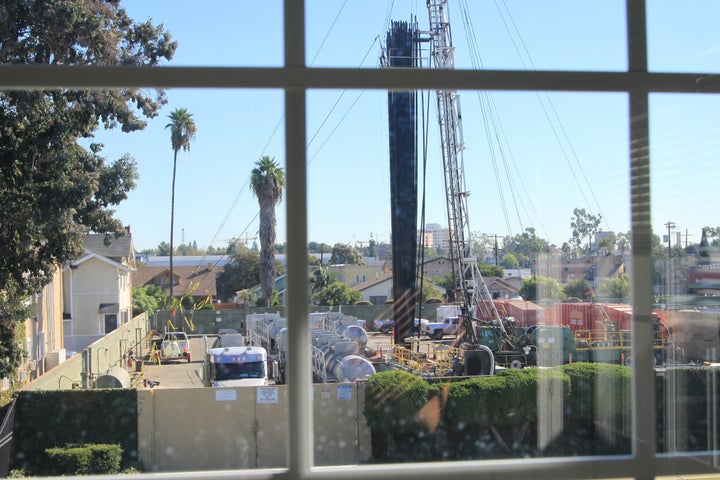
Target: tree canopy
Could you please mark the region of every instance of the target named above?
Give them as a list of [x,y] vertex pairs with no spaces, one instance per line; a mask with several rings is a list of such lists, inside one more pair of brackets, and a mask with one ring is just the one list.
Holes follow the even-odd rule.
[[567,283],[564,289],[565,295],[568,297],[573,297],[577,298],[581,300],[590,300],[594,297],[594,293],[590,284],[586,279],[582,278],[583,279],[575,279],[568,282]]
[[[218,295],[225,299],[231,298],[237,291],[255,288],[260,282],[261,261],[259,252],[253,250],[241,244],[236,245],[238,251],[230,256],[231,260],[217,276],[217,287]],[[283,270],[282,265],[278,262],[274,260],[274,275],[282,274]]]
[[630,278],[628,274],[624,274],[617,278],[607,279],[603,280],[598,287],[598,291],[597,298],[599,301],[615,303],[626,303],[630,298]]
[[333,246],[332,253],[330,260],[330,263],[334,265],[345,264],[353,264],[357,265],[362,264],[362,257],[359,251],[352,246],[345,244],[338,243]]
[[503,241],[503,251],[504,255],[511,254],[517,258],[517,265],[522,268],[530,267],[540,254],[548,251],[549,245],[548,241],[538,237],[534,228],[528,227],[522,234],[518,234],[512,237],[505,237]]
[[542,301],[557,302],[562,300],[566,297],[562,286],[558,281],[553,278],[536,275],[524,281],[520,293],[523,299],[531,301]]
[[500,260],[500,264],[503,268],[507,269],[511,269],[518,268],[520,264],[517,258],[514,254],[510,253],[506,253]]
[[318,305],[326,306],[341,305],[350,305],[354,304],[362,299],[362,293],[356,290],[353,290],[346,284],[339,281],[333,281],[318,292],[312,295],[312,300]]
[[[100,154],[103,145],[89,143],[95,129],[120,127],[125,133],[140,130],[147,124],[143,118],[154,118],[166,100],[164,93],[156,90],[126,89],[95,91],[61,89],[48,91],[0,91],[0,202],[3,206],[0,234],[0,289],[5,289],[11,281],[16,283],[18,293],[36,291],[48,281],[54,266],[74,258],[81,253],[83,236],[89,231],[122,234],[123,226],[110,207],[125,199],[128,191],[134,188],[137,175],[134,162],[129,155],[109,164]],[[0,64],[119,65],[153,66],[172,57],[177,46],[161,25],[134,22],[117,2],[66,0],[53,2],[23,1],[3,2],[0,29]]]
[[602,220],[602,215],[598,214],[597,216],[589,212],[584,208],[575,208],[571,219],[572,237],[569,242],[574,246],[576,251],[580,252],[584,251],[582,245],[584,240],[587,239],[587,250],[589,252],[593,236],[599,231],[599,227]]

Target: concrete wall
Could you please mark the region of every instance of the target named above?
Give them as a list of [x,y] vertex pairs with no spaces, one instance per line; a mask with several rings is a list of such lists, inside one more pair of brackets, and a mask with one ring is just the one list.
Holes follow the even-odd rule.
[[144,347],[142,341],[138,346],[138,342],[144,338],[148,330],[148,322],[146,317],[143,313],[109,334],[101,338],[70,358],[27,385],[22,389],[39,390],[59,390],[76,388],[86,383],[94,381],[98,376],[106,373],[113,366],[123,366],[128,349],[133,349],[138,358],[147,353],[139,350],[138,347]]
[[[139,456],[147,472],[269,468],[287,467],[287,419],[288,405],[286,385],[264,387],[163,389],[159,388],[138,391],[138,422]],[[318,466],[355,464],[367,462],[371,457],[370,431],[362,414],[364,403],[364,384],[351,384],[313,384],[313,396],[315,440],[315,462]]]

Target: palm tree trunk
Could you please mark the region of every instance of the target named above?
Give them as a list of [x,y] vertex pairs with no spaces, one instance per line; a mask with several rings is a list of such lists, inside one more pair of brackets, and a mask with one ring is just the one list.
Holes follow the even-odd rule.
[[170,256],[169,260],[170,270],[170,287],[169,291],[171,300],[173,299],[174,295],[173,289],[174,281],[173,265],[174,235],[174,212],[175,194],[176,172],[176,163],[178,150],[174,150],[173,173],[172,179],[171,210],[170,233]]
[[272,198],[264,197],[259,201],[261,214],[259,232],[261,247],[260,258],[261,256],[261,266],[260,277],[261,289],[265,297],[266,307],[269,307],[271,302],[274,284],[274,245],[276,233],[275,232],[275,212],[274,207],[275,203]]

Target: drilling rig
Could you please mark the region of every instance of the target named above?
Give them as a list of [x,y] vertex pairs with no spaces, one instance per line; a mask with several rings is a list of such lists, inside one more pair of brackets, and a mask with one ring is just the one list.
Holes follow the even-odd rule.
[[[453,277],[455,281],[455,299],[460,309],[465,332],[466,349],[476,349],[478,345],[474,324],[478,307],[491,309],[490,315],[503,331],[504,336],[508,335],[478,267],[477,257],[473,251],[467,204],[467,199],[470,193],[465,182],[463,153],[464,147],[460,101],[457,92],[453,90],[436,90],[438,126],[439,127],[444,175],[446,202],[450,236],[449,243],[453,267]],[[447,0],[427,0],[429,23],[431,67],[439,69],[454,69],[454,51],[447,8]]]

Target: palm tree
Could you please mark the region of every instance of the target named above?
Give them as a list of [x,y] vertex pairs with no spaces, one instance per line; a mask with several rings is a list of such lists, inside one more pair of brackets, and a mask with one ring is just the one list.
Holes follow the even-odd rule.
[[174,248],[173,244],[175,191],[176,175],[177,156],[180,149],[189,151],[191,142],[195,137],[196,131],[196,127],[191,114],[184,108],[176,109],[169,115],[170,121],[165,128],[170,128],[171,134],[171,143],[174,153],[173,166],[171,208],[170,237],[170,298],[172,301],[173,295],[174,274],[173,269],[173,254]]
[[251,173],[251,189],[258,199],[260,211],[260,224],[259,231],[261,248],[260,253],[260,283],[267,307],[270,306],[275,278],[274,259],[274,246],[276,238],[276,226],[275,205],[281,200],[285,181],[284,171],[274,160],[267,156],[263,156],[255,163],[255,167]]
[[310,279],[311,291],[312,294],[318,293],[328,286],[330,282],[330,274],[327,267],[321,264],[313,273]]

